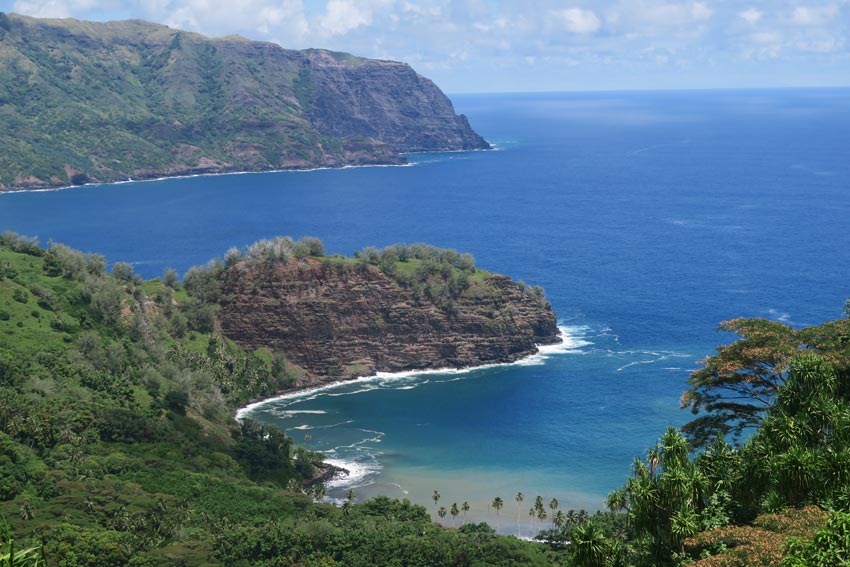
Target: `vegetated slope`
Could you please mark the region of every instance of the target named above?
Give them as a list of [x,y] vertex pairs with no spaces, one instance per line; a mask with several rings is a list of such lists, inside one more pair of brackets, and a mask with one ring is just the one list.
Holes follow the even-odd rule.
[[402,63],[362,59],[351,55],[318,50],[295,51],[234,36],[215,39],[138,20],[101,23],[72,20],[47,20],[0,13],[0,143],[4,149],[0,159],[0,190],[51,187],[95,181],[111,181],[199,173],[404,163],[403,151],[484,149],[490,146],[471,129],[465,117],[455,115],[452,104],[434,84]]
[[168,271],[164,278],[146,281],[133,274],[130,265],[117,263],[109,275],[103,256],[79,253],[57,244],[45,250],[26,239],[6,234],[0,236],[0,504],[2,555],[14,540],[14,551],[37,547],[50,567],[325,565],[329,566],[388,565],[402,560],[405,565],[561,565],[563,554],[550,552],[542,545],[496,536],[487,525],[469,525],[454,531],[433,524],[424,506],[382,498],[338,507],[313,501],[318,492],[308,486],[318,456],[298,447],[278,427],[231,419],[236,404],[279,389],[289,381],[287,365],[267,350],[246,351],[214,332],[214,304],[203,301],[205,283],[215,282],[197,271],[191,278],[191,295]]
[[221,309],[217,315],[223,334],[248,349],[266,348],[286,354],[287,359],[307,372],[301,382],[364,376],[380,371],[469,367],[489,363],[510,362],[537,352],[537,345],[557,343],[561,341],[554,313],[540,292],[513,282],[510,278],[476,269],[470,256],[420,245],[408,246],[390,246],[383,254],[393,257],[384,261],[377,254],[373,261],[362,255],[358,261],[337,257],[287,257],[265,260],[249,257],[233,261],[223,275]]

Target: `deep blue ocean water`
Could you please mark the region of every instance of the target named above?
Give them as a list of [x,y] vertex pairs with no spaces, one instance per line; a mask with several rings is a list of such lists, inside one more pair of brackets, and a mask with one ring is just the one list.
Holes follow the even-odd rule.
[[[562,507],[598,508],[607,493],[625,481],[633,458],[652,445],[668,424],[679,425],[690,417],[677,405],[690,371],[728,337],[714,331],[720,321],[740,316],[769,318],[800,326],[837,318],[850,288],[850,89],[810,89],[454,96],[455,105],[497,149],[487,152],[413,155],[413,166],[235,175],[76,188],[62,191],[0,195],[0,227],[106,255],[109,261],[130,261],[143,276],[158,276],[168,266],[183,271],[227,250],[275,235],[318,235],[329,251],[350,254],[366,246],[422,241],[473,253],[480,266],[544,287],[574,347],[525,364],[454,374],[373,380],[269,405],[255,411],[256,418],[276,420],[300,440],[338,460],[356,464],[355,492],[362,498],[379,492],[427,503],[436,488],[443,496],[440,504],[469,500],[479,517],[489,517],[486,502],[499,495],[508,502],[501,521],[510,526],[516,491],[560,499]],[[348,488],[341,484],[331,492],[338,497]]]

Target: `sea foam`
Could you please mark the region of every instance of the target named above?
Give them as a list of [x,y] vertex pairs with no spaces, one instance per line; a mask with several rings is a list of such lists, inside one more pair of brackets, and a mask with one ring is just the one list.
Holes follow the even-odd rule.
[[[589,329],[585,326],[558,326],[561,342],[551,345],[537,345],[538,352],[514,362],[504,363],[494,363],[462,368],[447,368],[393,372],[378,372],[372,375],[324,384],[315,387],[279,395],[249,404],[237,410],[235,418],[240,420],[262,407],[288,400],[303,401],[314,399],[321,395],[335,397],[363,393],[383,387],[391,386],[404,389],[412,389],[425,382],[421,377],[432,376],[440,376],[463,375],[487,369],[509,366],[536,365],[544,364],[551,356],[581,352],[580,348],[593,344],[586,339]],[[357,390],[340,392],[333,391],[346,386],[357,386]]]

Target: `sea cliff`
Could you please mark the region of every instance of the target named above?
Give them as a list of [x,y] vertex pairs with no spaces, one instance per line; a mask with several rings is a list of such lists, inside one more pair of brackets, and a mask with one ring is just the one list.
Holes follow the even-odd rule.
[[293,51],[271,43],[249,41],[241,37],[211,38],[143,21],[89,22],[67,19],[40,19],[0,13],[0,144],[0,191],[50,188],[89,183],[216,173],[406,163],[403,152],[484,149],[490,145],[473,131],[465,117],[456,115],[449,100],[435,84],[403,63],[365,59],[348,54],[319,50]]
[[434,284],[424,294],[415,285],[403,285],[373,264],[308,258],[254,265],[244,262],[228,268],[224,274],[221,305],[217,318],[222,334],[247,350],[264,349],[284,353],[288,361],[302,370],[296,385],[301,387],[384,372],[466,367],[514,361],[537,352],[537,345],[557,343],[561,340],[552,308],[542,296],[531,293],[507,277],[479,271],[452,291],[433,292]]

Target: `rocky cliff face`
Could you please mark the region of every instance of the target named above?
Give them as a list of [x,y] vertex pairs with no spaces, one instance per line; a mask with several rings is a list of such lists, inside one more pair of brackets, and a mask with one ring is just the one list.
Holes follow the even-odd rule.
[[351,55],[318,50],[294,51],[237,37],[214,39],[137,20],[105,23],[39,19],[0,13],[0,142],[0,190],[51,187],[89,182],[248,170],[297,169],[351,165],[405,163],[402,151],[483,149],[490,146],[472,130],[464,116],[456,116],[450,101],[435,85],[404,64],[363,59]]
[[403,152],[487,149],[490,145],[472,130],[465,116],[456,116],[451,102],[433,82],[417,73],[408,65],[390,61],[339,59],[329,52],[312,50],[304,52],[309,63],[311,85],[314,93],[310,119],[323,134],[343,138],[364,135],[380,140]]
[[456,299],[448,312],[425,297],[416,300],[411,293],[373,266],[350,264],[333,264],[316,260],[302,260],[250,268],[243,264],[229,269],[225,277],[223,302],[217,319],[223,334],[245,347],[254,349],[263,347],[283,352],[289,360],[308,371],[307,382],[335,380],[372,374],[377,371],[463,367],[499,362],[510,362],[537,352],[536,344],[552,344],[560,341],[555,316],[548,303],[524,292],[508,277],[492,274],[472,283]]

